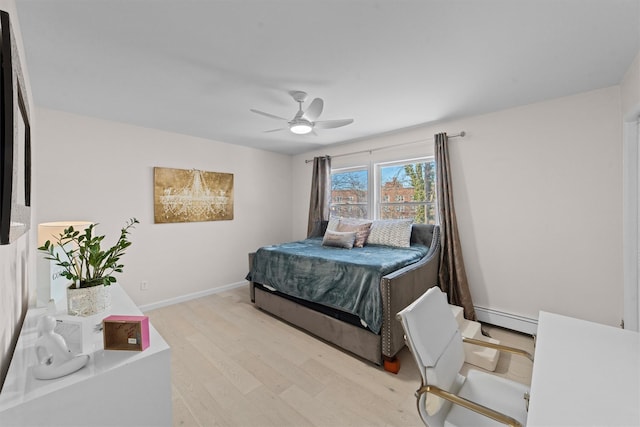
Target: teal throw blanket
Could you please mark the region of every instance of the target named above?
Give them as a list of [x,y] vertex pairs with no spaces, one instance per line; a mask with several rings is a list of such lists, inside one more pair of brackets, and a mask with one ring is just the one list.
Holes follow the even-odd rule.
[[409,248],[402,248],[378,245],[366,245],[362,248],[345,249],[341,248],[322,246],[322,238],[311,238],[305,240],[263,247],[256,252],[251,270],[247,276],[247,280],[270,286],[283,293],[345,311],[359,316],[373,332],[379,333],[382,325],[382,304],[380,292],[380,283],[382,276],[418,261],[426,255],[429,249],[427,246],[414,244]]

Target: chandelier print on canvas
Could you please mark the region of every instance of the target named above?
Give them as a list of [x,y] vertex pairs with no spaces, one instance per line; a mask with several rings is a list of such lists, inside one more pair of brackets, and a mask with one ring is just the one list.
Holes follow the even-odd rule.
[[233,174],[204,171],[155,167],[154,172],[154,223],[190,222],[228,220],[233,220]]

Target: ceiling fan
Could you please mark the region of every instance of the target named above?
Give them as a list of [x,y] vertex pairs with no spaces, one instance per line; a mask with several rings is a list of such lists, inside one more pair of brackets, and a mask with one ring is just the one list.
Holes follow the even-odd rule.
[[288,129],[293,133],[302,135],[313,132],[314,128],[323,129],[335,128],[345,126],[353,123],[354,119],[325,120],[321,121],[316,121],[322,112],[324,103],[322,99],[318,98],[313,99],[306,111],[303,111],[302,106],[307,97],[307,93],[302,91],[291,91],[290,94],[299,105],[299,109],[295,116],[291,120],[255,109],[250,109],[250,111],[264,116],[288,122],[288,127],[281,128],[265,131],[266,132],[274,132]]

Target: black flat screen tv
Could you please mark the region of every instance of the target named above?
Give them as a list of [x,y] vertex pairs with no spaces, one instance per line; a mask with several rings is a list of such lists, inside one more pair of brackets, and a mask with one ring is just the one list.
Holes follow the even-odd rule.
[[30,209],[31,203],[31,134],[29,114],[23,76],[18,51],[11,27],[9,15],[6,11],[0,11],[0,154],[0,244],[9,244],[29,230],[31,221]]

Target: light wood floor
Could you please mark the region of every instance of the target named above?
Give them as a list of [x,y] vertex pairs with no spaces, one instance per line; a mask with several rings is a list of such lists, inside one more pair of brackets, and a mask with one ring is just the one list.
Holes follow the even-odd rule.
[[[416,412],[414,393],[420,383],[419,374],[411,355],[405,347],[400,354],[402,367],[399,374],[393,375],[370,363],[345,353],[265,313],[250,304],[248,286],[202,298],[154,310],[147,313],[152,323],[172,348],[173,426],[423,426]],[[518,356],[502,355],[496,373],[529,384],[532,366],[530,362]],[[492,327],[485,327],[486,332],[505,343],[533,351],[533,340],[529,337]]]

